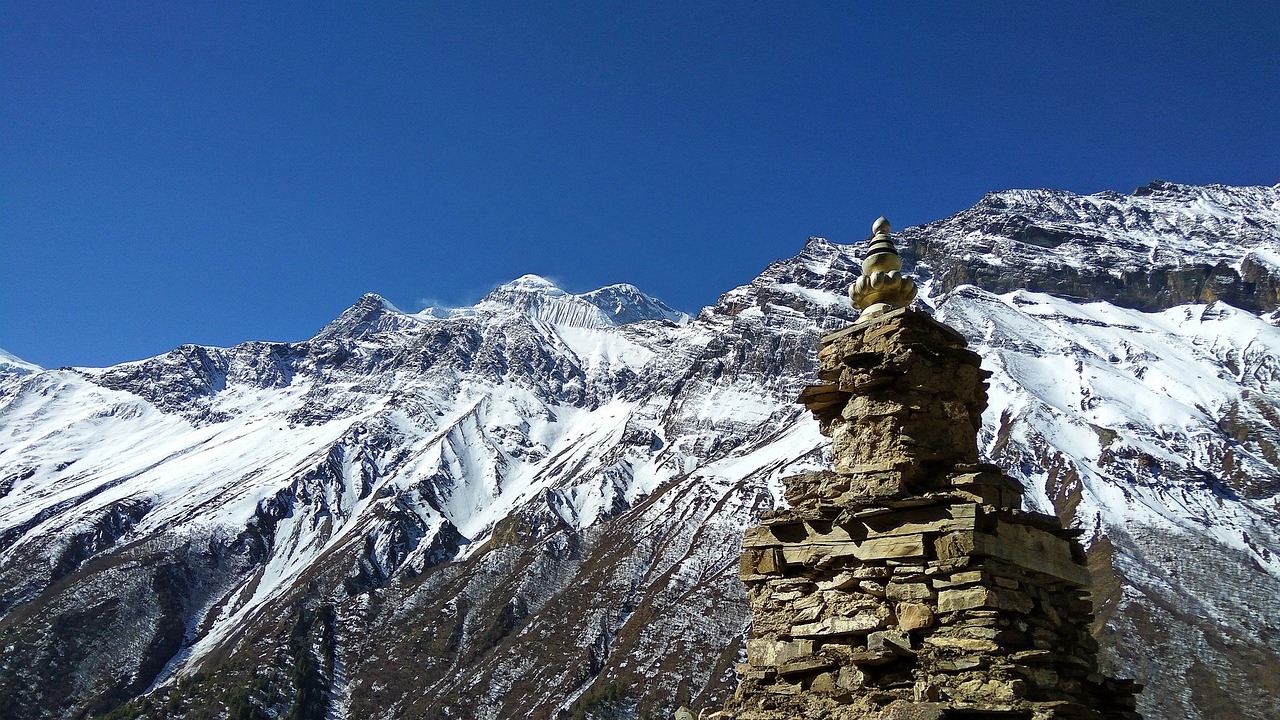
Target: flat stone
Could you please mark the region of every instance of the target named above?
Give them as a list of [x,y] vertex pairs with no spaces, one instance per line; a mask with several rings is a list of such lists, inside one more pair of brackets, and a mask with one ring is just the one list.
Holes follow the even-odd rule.
[[863,634],[880,629],[884,626],[884,620],[875,615],[868,613],[864,613],[849,617],[836,617],[828,618],[822,621],[795,625],[792,629],[792,637],[821,637],[834,635],[855,634]]
[[777,671],[780,676],[786,676],[812,672],[836,667],[837,663],[833,660],[829,658],[818,656],[811,656],[790,661],[778,667]]
[[737,674],[745,678],[762,681],[770,681],[776,677],[776,671],[772,668],[760,668],[754,667],[748,663],[740,663],[735,665],[735,670]]
[[807,623],[815,620],[820,616],[823,609],[821,605],[816,605],[799,610],[793,619],[794,623]]
[[859,650],[851,653],[848,657],[849,662],[858,665],[863,665],[872,666],[884,664],[899,659],[901,656],[897,653],[885,650],[878,651],[864,650]]
[[1009,657],[1010,661],[1021,663],[1052,662],[1057,657],[1054,653],[1044,650],[1026,650],[1011,654]]
[[804,596],[793,603],[793,608],[800,610],[824,604],[823,596],[819,593],[808,593]]
[[1072,543],[1043,530],[1026,525],[1003,522],[998,526],[996,538],[984,537],[980,539],[984,554],[1000,558],[1025,568],[1049,575],[1082,587],[1087,587],[1091,581],[1087,568],[1076,561],[1072,551]]
[[867,637],[867,649],[874,652],[887,651],[906,656],[914,655],[911,646],[911,638],[899,630],[882,630],[869,633]]
[[924,538],[920,535],[909,535],[911,536],[893,537],[865,541],[855,554],[862,561],[896,558],[923,557],[925,553]]
[[971,670],[979,668],[984,665],[984,659],[980,656],[964,656],[956,659],[941,660],[934,664],[935,669],[941,672],[959,672]]
[[787,641],[752,638],[747,640],[747,646],[748,662],[754,666],[776,666],[813,653],[814,645],[812,640],[799,640]]
[[938,612],[953,612],[973,608],[985,607],[989,594],[989,589],[981,587],[962,589],[949,589],[940,591],[938,597]]
[[945,649],[958,650],[971,653],[989,653],[998,650],[999,646],[990,641],[970,638],[949,637],[938,635],[934,635],[923,639],[926,644]]
[[915,703],[899,700],[889,706],[884,716],[885,720],[945,720],[946,714],[942,706],[930,703]]
[[885,591],[885,595],[888,599],[904,601],[915,600],[928,600],[934,598],[935,591],[926,583],[906,583],[890,582]]
[[941,588],[956,587],[981,583],[986,579],[987,575],[984,571],[977,570],[952,573],[947,579],[940,578],[933,580],[935,587]]
[[852,572],[844,571],[827,580],[822,580],[817,582],[817,587],[821,590],[843,590],[857,585],[859,581],[856,575]]
[[1032,599],[1022,593],[1009,590],[981,587],[941,590],[938,596],[938,611],[944,613],[976,608],[995,608],[1029,613],[1034,606]]
[[1026,683],[1021,680],[994,680],[984,681],[975,679],[967,682],[961,683],[957,688],[962,695],[973,700],[984,702],[1011,703],[1025,696],[1026,692]]

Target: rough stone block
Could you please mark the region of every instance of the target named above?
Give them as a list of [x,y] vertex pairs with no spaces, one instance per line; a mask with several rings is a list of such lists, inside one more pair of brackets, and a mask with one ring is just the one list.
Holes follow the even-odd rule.
[[969,588],[942,590],[938,596],[938,610],[943,613],[952,612],[974,608],[992,608],[1010,610],[1023,613],[1030,612],[1034,606],[1030,597],[1021,592],[985,587],[973,587]]
[[871,632],[867,637],[867,650],[874,652],[887,651],[906,656],[913,655],[910,637],[900,630],[890,629]]
[[962,651],[968,653],[990,653],[999,649],[998,645],[992,641],[969,638],[953,637],[941,635],[933,635],[924,639],[923,643],[944,649]]
[[935,588],[942,589],[968,586],[987,582],[988,576],[985,571],[977,570],[956,572],[945,578],[940,577],[933,579],[932,583]]
[[934,543],[935,552],[938,558],[942,560],[954,559],[973,555],[975,551],[974,534],[970,532],[954,532],[938,538]]
[[816,606],[808,607],[798,611],[793,619],[793,623],[807,623],[815,620],[820,616],[823,608],[820,604]]
[[913,600],[930,600],[936,595],[928,583],[908,583],[890,582],[886,588],[885,595],[890,600],[908,601]]
[[841,667],[836,677],[836,685],[845,690],[855,690],[863,686],[867,680],[867,675],[855,666],[850,665],[846,665]]
[[779,666],[777,671],[780,676],[788,676],[807,673],[834,668],[838,665],[833,659],[821,656],[810,656],[789,661]]
[[933,626],[935,619],[934,613],[927,604],[906,602],[898,604],[895,609],[898,621],[898,625],[904,632]]
[[885,720],[945,720],[946,714],[941,706],[929,703],[915,703],[899,700],[889,706],[884,716]]
[[980,668],[985,665],[985,661],[982,656],[974,655],[970,655],[952,659],[940,660],[934,664],[934,668],[938,671],[951,673],[968,671]]
[[755,638],[747,639],[747,646],[748,662],[754,666],[775,666],[812,654],[814,647],[813,641],[803,639],[788,641]]
[[884,627],[884,620],[875,614],[869,613],[863,613],[850,617],[834,617],[811,623],[805,623],[793,626],[792,631],[792,637],[820,637],[851,634],[864,634]]
[[938,608],[939,612],[953,612],[973,608],[985,607],[989,596],[989,589],[980,587],[962,589],[951,589],[939,591]]

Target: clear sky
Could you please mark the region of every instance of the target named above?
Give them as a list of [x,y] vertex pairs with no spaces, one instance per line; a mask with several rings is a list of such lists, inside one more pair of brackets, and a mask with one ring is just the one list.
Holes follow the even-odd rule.
[[959,2],[936,3],[680,2],[75,2],[4,0],[0,5],[0,347],[43,366],[111,364],[161,353],[180,344],[305,339],[367,291],[377,292],[408,312],[435,304],[469,305],[494,286],[527,272],[548,276],[573,293],[626,281],[690,313],[753,277],[770,261],[795,254],[810,234],[846,243],[863,239],[880,213],[900,228],[962,211],[989,190],[1022,187],[1129,191],[1156,178],[1187,183],[1275,184],[1280,171],[1280,2]]

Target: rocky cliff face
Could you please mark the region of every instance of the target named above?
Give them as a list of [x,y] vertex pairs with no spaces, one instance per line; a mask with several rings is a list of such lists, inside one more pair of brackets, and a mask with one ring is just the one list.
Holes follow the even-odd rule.
[[1280,258],[1275,257],[1274,229],[1280,221],[1274,187],[1188,186],[1156,181],[1128,195],[1107,192],[1084,196],[1054,190],[1017,190],[989,193],[974,207],[949,218],[905,231],[900,238],[909,252],[932,269],[939,294],[969,283],[999,293],[1022,289],[1082,300],[1099,300],[1138,310],[1155,311],[1181,304],[1220,301],[1254,312],[1270,312],[1280,305]]
[[[778,479],[829,462],[828,443],[794,399],[816,377],[818,337],[853,320],[844,291],[858,273],[859,248],[815,240],[689,320],[624,285],[576,296],[529,276],[503,287],[472,308],[406,314],[371,294],[306,342],[182,348],[146,361],[102,369],[0,371],[0,715],[15,717],[462,717],[647,717],[718,704],[732,685],[749,613],[737,575],[742,531],[782,499]],[[1098,585],[1099,634],[1108,671],[1143,682],[1146,717],[1271,717],[1278,713],[1280,606],[1280,336],[1275,313],[1280,261],[1280,189],[1153,185],[1130,196],[1018,191],[993,194],[965,213],[900,234],[926,287],[924,306],[964,334],[994,375],[978,448],[1026,484],[1026,504],[1082,530]]]

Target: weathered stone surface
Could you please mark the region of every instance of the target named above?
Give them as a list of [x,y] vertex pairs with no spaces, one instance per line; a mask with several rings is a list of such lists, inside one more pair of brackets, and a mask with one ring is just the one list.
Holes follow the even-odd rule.
[[924,643],[941,648],[962,651],[972,653],[989,653],[994,652],[1000,648],[996,643],[986,640],[934,635],[924,639]]
[[920,704],[901,701],[891,704],[884,716],[885,720],[944,720],[946,716],[943,707],[931,704]]
[[922,603],[908,603],[898,603],[895,609],[899,627],[905,631],[912,631],[933,626],[935,619],[934,613],[930,606]]
[[762,666],[776,666],[804,656],[812,654],[814,647],[812,640],[804,640],[784,641],[755,638],[747,639],[747,647],[748,661],[751,665]]
[[780,676],[788,676],[828,669],[836,667],[837,663],[831,658],[820,656],[810,656],[789,661],[779,666],[777,671]]
[[905,583],[891,582],[886,589],[885,596],[891,600],[928,600],[934,597],[935,593],[931,586],[925,583]]
[[867,649],[872,652],[887,651],[902,655],[913,655],[910,637],[899,629],[891,629],[872,632],[867,635]]
[[851,634],[864,634],[884,626],[884,619],[872,613],[864,613],[851,617],[832,617],[818,622],[808,623],[793,626],[791,634],[795,637],[815,637]]
[[975,608],[995,608],[1025,613],[1031,611],[1034,605],[1031,599],[1023,593],[990,587],[974,587],[970,588],[943,590],[938,593],[938,610],[943,613]]

